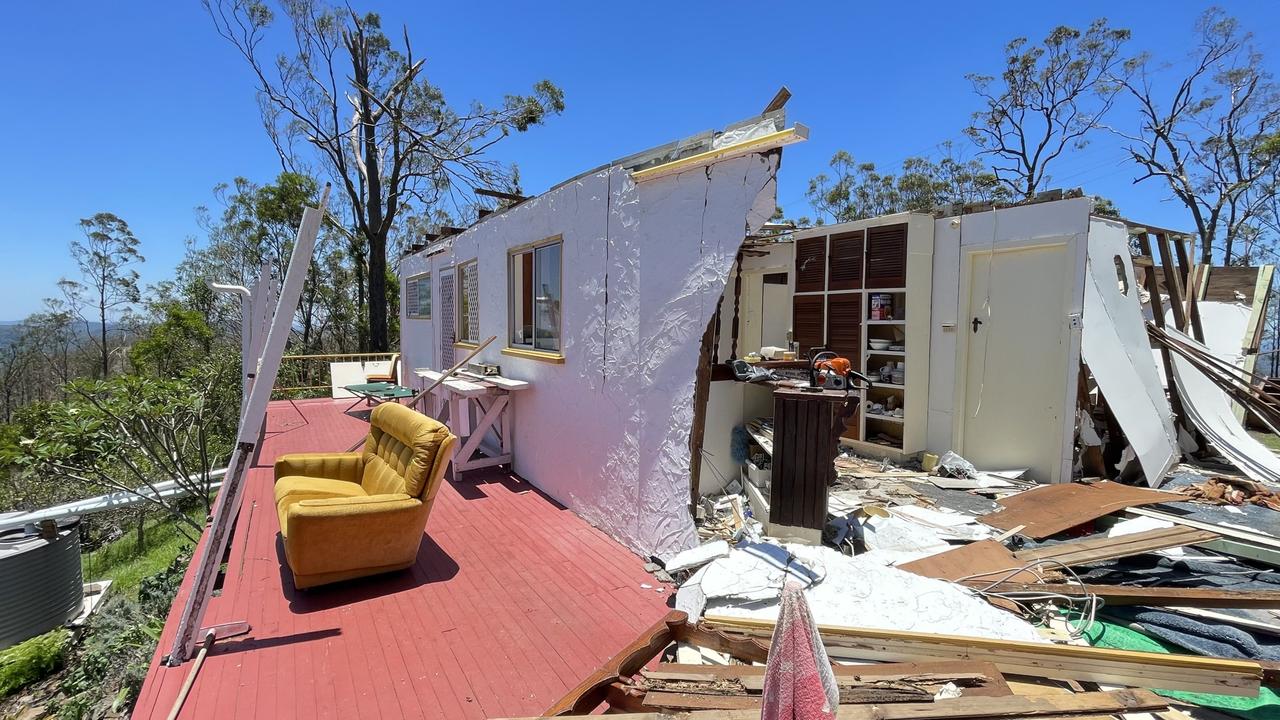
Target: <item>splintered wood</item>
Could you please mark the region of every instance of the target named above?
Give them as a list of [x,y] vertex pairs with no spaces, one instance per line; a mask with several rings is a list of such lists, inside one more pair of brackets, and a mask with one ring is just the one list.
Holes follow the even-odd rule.
[[[1163,710],[1168,709],[1168,701],[1147,690],[1125,689],[1105,692],[1090,692],[1063,695],[957,698],[928,703],[915,703],[840,705],[835,713],[838,720],[947,720],[995,718],[1074,717],[1085,715],[1104,715]],[[760,708],[703,710],[684,713],[678,716],[690,720],[760,720]],[[674,717],[668,711],[610,714],[619,720],[660,720]]]
[[[736,709],[759,708],[764,684],[765,668],[761,666],[713,666],[670,664],[659,664],[654,670],[641,670],[641,677],[615,683],[609,704],[616,709],[638,710],[655,709],[667,710]],[[932,702],[935,694],[948,683],[964,689],[965,696],[1001,697],[1011,694],[1009,687],[997,668],[989,662],[905,663],[851,666],[833,666],[842,704]]]
[[1129,486],[1107,481],[1092,483],[1070,483],[1042,486],[998,500],[1003,509],[978,518],[985,524],[1007,530],[1020,525],[1024,526],[1020,533],[1033,539],[1042,539],[1120,510],[1130,507],[1167,502],[1182,502],[1187,499],[1180,494]]
[[[819,630],[831,657],[884,661],[951,660],[979,660],[992,662],[1004,673],[1170,690],[1256,696],[1262,680],[1262,666],[1257,662],[1186,655],[1152,653],[1047,643],[1023,642],[917,632],[820,625]],[[707,616],[708,623],[719,628],[734,628],[751,635],[766,636],[772,632],[772,621],[725,616]]]

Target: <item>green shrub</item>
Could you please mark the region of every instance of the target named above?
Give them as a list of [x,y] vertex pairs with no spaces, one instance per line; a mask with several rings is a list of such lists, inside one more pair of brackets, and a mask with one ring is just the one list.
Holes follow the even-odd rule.
[[140,580],[136,602],[123,594],[113,595],[92,619],[85,640],[70,661],[60,689],[63,697],[59,704],[59,716],[65,718],[98,717],[127,710],[133,703],[142,684],[169,610],[190,558],[186,552],[173,559],[164,571]]
[[61,628],[25,641],[0,652],[0,698],[5,697],[33,682],[43,679],[57,670],[62,666],[66,649],[68,633],[65,629]]

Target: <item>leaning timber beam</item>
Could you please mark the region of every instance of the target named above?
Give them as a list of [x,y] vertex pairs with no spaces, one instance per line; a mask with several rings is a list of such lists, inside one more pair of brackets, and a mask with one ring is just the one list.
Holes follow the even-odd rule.
[[1211,608],[1280,609],[1280,590],[1236,590],[1197,588],[1146,587],[1087,584],[1082,585],[1068,584],[1002,582],[993,587],[991,581],[967,580],[960,583],[970,587],[988,589],[992,592],[1001,593],[1007,592],[1050,593],[1075,597],[1095,596],[1103,600],[1107,606],[1125,606],[1136,605]]
[[[963,697],[923,703],[840,705],[834,715],[839,720],[970,720],[1075,716],[1086,715],[1107,715],[1168,709],[1169,701],[1147,690],[1139,689],[1125,689],[1106,692],[1091,692],[1061,695],[989,697]],[[615,720],[759,720],[762,712],[758,709],[712,710],[707,711],[610,714]]]

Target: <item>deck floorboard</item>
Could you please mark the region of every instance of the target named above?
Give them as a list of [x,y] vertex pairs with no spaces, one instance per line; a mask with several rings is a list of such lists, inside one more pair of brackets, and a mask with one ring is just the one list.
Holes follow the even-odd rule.
[[[643,569],[644,561],[518,477],[499,470],[468,473],[463,483],[447,483],[439,492],[416,565],[407,571],[300,592],[294,589],[283,560],[271,494],[273,458],[288,452],[345,450],[367,431],[367,424],[342,412],[347,403],[318,400],[271,403],[261,453],[249,470],[223,588],[211,603],[205,623],[247,620],[254,627],[249,636],[222,641],[211,652],[179,717],[184,718],[479,718],[537,714],[666,612],[667,596],[640,584],[657,585]],[[169,669],[159,662],[171,642],[178,612],[194,578],[187,573],[143,685],[133,718],[166,718],[191,664]]]

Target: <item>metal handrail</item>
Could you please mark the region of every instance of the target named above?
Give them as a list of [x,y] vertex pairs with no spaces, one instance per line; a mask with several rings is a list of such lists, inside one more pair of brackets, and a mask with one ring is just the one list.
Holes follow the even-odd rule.
[[[273,396],[289,395],[307,397],[327,396],[330,389],[328,362],[374,362],[391,360],[396,354],[391,352],[363,352],[361,353],[331,353],[286,355],[282,356],[281,371],[277,376],[277,382],[301,381],[301,384],[282,386],[278,384],[273,389]],[[321,378],[325,380],[325,384],[320,384]]]

